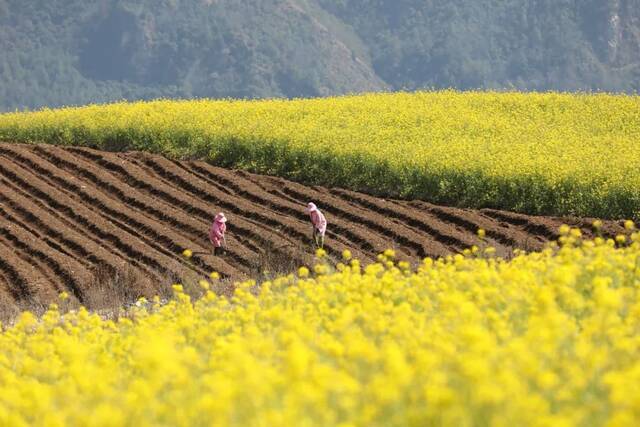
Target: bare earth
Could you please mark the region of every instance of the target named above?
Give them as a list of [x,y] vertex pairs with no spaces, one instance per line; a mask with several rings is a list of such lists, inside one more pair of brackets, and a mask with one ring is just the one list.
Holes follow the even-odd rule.
[[[509,256],[515,248],[534,250],[542,248],[545,242],[558,237],[557,230],[562,223],[580,227],[587,236],[591,236],[591,219],[536,217],[488,209],[474,210],[444,207],[417,201],[386,200],[346,190],[304,186],[284,179],[218,168],[201,161],[171,161],[160,156],[137,152],[111,153],[82,148],[67,148],[45,145],[0,144],[0,302],[22,308],[55,300],[59,292],[66,291],[81,303],[86,303],[95,284],[124,270],[137,278],[130,292],[137,295],[154,295],[175,280],[202,278],[215,270],[228,281],[260,277],[266,270],[283,271],[312,262],[311,229],[304,207],[308,201],[316,202],[329,221],[326,244],[329,255],[338,258],[347,247],[363,262],[371,261],[384,249],[395,248],[400,257],[412,261],[455,253],[480,242],[476,235],[478,227],[486,230],[488,244],[496,247],[498,255]],[[228,253],[222,257],[214,257],[208,239],[208,231],[213,215],[223,210],[228,218]],[[610,236],[623,230],[620,222],[605,221],[604,231]],[[195,252],[190,261],[180,254],[186,247]]]

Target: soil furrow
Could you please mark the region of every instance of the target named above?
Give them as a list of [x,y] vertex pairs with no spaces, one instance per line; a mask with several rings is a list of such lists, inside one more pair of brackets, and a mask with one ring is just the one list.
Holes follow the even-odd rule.
[[478,227],[476,225],[473,235],[467,232],[463,233],[450,225],[453,224],[460,225],[450,220],[454,216],[443,218],[442,216],[434,215],[432,211],[427,208],[418,209],[409,207],[400,202],[390,202],[344,190],[339,192],[353,202],[374,211],[379,212],[407,223],[412,227],[431,236],[437,241],[448,247],[449,251],[460,251],[473,245],[479,243],[474,234]]
[[[0,206],[0,223],[2,226],[0,233],[3,237],[0,241],[0,246],[11,247],[15,249],[17,244],[13,243],[14,235],[7,237],[4,235],[12,232],[17,234],[20,233],[22,238],[19,239],[20,243],[27,241],[38,241],[39,236],[34,236],[32,231],[20,224],[18,220],[4,209]],[[28,256],[29,251],[22,250],[23,254],[18,256],[35,266],[42,275],[46,277],[49,283],[53,285],[58,291],[62,291],[59,284],[61,275],[59,278],[55,273],[52,274],[50,270],[39,263],[35,262],[33,258]],[[32,234],[25,237],[25,233]]]
[[83,276],[81,267],[74,270],[65,269],[58,261],[46,254],[46,248],[37,249],[37,241],[26,239],[16,233],[12,233],[6,226],[0,227],[0,236],[12,247],[24,255],[17,255],[26,262],[34,266],[48,281],[47,285],[53,288],[57,294],[60,290],[57,285],[61,282],[68,291],[77,298],[80,303],[84,301],[82,286],[79,281],[83,279]]
[[[210,221],[214,212],[204,208],[198,200],[195,205],[184,199],[183,191],[176,191],[170,186],[163,186],[157,187],[151,184],[160,184],[147,173],[136,170],[136,165],[132,163],[126,163],[126,168],[100,156],[97,162],[129,185],[151,197],[162,201],[176,210],[182,211],[186,216],[198,218],[203,221]],[[233,223],[233,229],[230,234],[239,233],[264,246],[268,241],[258,233],[252,230],[253,225],[247,227],[245,222],[241,221]],[[251,267],[246,258],[256,255],[242,248],[236,247],[228,251],[231,260],[243,266],[247,269]],[[87,157],[95,159],[96,155],[86,153],[86,150],[73,151]],[[206,239],[207,230],[203,227],[200,231],[201,239]]]
[[0,272],[5,281],[0,286],[8,290],[16,304],[20,307],[24,307],[26,303],[34,299],[36,293],[33,285],[38,283],[37,277],[33,277],[33,270],[13,253],[13,248],[4,246],[2,249],[2,256],[0,256]]
[[[393,222],[386,218],[383,212],[371,210],[366,214],[358,214],[364,210],[348,206],[349,198],[336,196],[329,193],[336,193],[340,190],[334,190],[323,192],[305,187],[306,195],[296,188],[297,184],[288,183],[277,189],[266,190],[273,194],[280,193],[287,194],[299,204],[306,204],[306,200],[313,200],[320,204],[323,210],[342,220],[349,225],[345,227],[336,226],[332,222],[331,227],[336,228],[337,234],[345,234],[349,240],[358,239],[346,227],[365,227],[367,233],[374,233],[370,230],[375,230],[385,243],[380,247],[376,248],[378,252],[390,246],[398,246],[410,249],[414,256],[422,258],[426,256],[437,256],[449,252],[449,239],[443,240],[436,230],[421,228],[422,234],[410,229],[407,224],[411,225],[410,221],[400,222]],[[426,230],[432,238],[423,235]],[[364,248],[365,251],[372,252],[372,248]]]
[[[267,207],[273,211],[308,224],[308,215],[302,210],[307,203],[293,202],[291,198],[273,197],[284,193],[269,192],[265,187],[245,177],[245,173],[237,171],[242,186],[238,185],[220,173],[208,168],[191,165],[191,168],[182,168],[188,171],[198,169],[197,176],[202,176],[206,182],[213,183],[216,179],[233,189],[235,194],[258,205]],[[367,234],[374,234],[381,242],[390,242],[388,238],[390,224],[384,224],[384,218],[377,218],[381,223],[368,219],[367,215],[359,209],[351,209],[345,208],[343,200],[334,198],[325,204],[326,197],[317,191],[314,200],[323,201],[323,210],[334,216],[331,227],[336,230],[336,235],[344,235],[349,239],[357,241],[367,241],[361,234],[360,229],[352,232],[348,229],[349,225],[355,224],[361,228],[366,228]],[[394,229],[395,233],[391,244],[398,243],[400,247],[408,248],[413,256],[426,257],[428,249],[422,244],[423,236],[418,236],[411,230],[407,229],[401,224],[395,224]],[[369,246],[363,249],[367,252],[372,252],[373,247]]]
[[[211,205],[224,210],[238,215],[237,221],[234,221],[230,234],[232,236],[237,233],[257,243],[260,247],[265,248],[272,247],[271,242],[282,243],[292,243],[291,239],[285,237],[275,229],[262,225],[252,212],[245,211],[238,207],[240,200],[222,201],[213,195],[202,192],[195,193],[187,191],[183,188],[177,187],[175,183],[168,181],[158,174],[136,161],[126,164],[126,168],[113,168],[120,169],[121,179],[126,179],[128,183],[141,190],[147,192],[152,196],[160,198],[183,211],[186,215],[198,217],[203,220],[211,220],[213,210],[209,210]],[[252,267],[246,261],[247,255],[251,257],[257,254],[235,254],[231,252],[232,256],[237,255],[236,261],[246,267]],[[156,185],[149,185],[150,181]]]
[[[489,209],[475,210],[438,206],[422,201],[387,200],[348,190],[306,186],[279,178],[223,169],[200,161],[177,161],[146,153],[111,153],[82,148],[11,144],[0,144],[0,293],[15,307],[46,306],[63,289],[92,305],[103,294],[95,290],[105,281],[121,287],[121,293],[130,296],[164,294],[172,281],[196,281],[215,270],[229,281],[251,278],[260,280],[291,271],[302,265],[312,266],[314,256],[309,218],[304,209],[308,201],[317,202],[329,221],[325,247],[332,258],[338,259],[345,248],[365,262],[375,259],[378,252],[391,247],[404,259],[415,262],[426,256],[442,257],[474,245],[494,246],[498,255],[509,256],[515,248],[537,251],[548,241],[558,238],[558,227],[563,223],[582,228],[585,237],[593,236],[591,219],[538,217]],[[226,255],[213,256],[207,234],[213,215],[222,209],[229,217]],[[626,233],[621,222],[603,221],[602,233],[607,236]],[[475,233],[481,227],[487,232],[482,242]],[[188,248],[194,253],[189,261],[180,252]],[[225,285],[226,293],[234,287]]]
[[[285,247],[297,247],[297,241],[304,241],[306,236],[301,230],[287,222],[279,221],[278,216],[271,212],[271,218],[268,213],[264,213],[264,207],[249,204],[241,198],[228,199],[225,194],[212,194],[204,183],[191,176],[184,177],[168,170],[165,165],[161,164],[165,159],[154,160],[146,158],[135,163],[150,175],[162,182],[168,187],[172,187],[182,192],[184,196],[190,199],[190,203],[195,206],[197,202],[203,200],[211,205],[217,206],[224,210],[240,217],[242,222],[248,223],[253,229],[258,231],[259,239],[255,239],[260,245],[260,253],[271,250],[278,250]],[[289,254],[302,262],[302,258],[296,253]],[[253,238],[253,236],[245,234],[245,237]]]
[[46,210],[43,210],[41,205],[35,203],[28,193],[23,193],[2,179],[0,183],[5,183],[4,190],[11,189],[15,191],[8,193],[0,193],[0,201],[14,213],[14,218],[21,218],[14,223],[30,232],[34,237],[51,241],[51,238],[56,239],[60,244],[56,246],[67,248],[61,250],[66,254],[76,257],[84,262],[88,265],[97,263],[102,261],[96,253],[96,248],[84,248],[87,244],[86,238],[82,239],[82,244],[78,243],[78,239],[67,237],[70,235],[77,238],[75,226],[72,230],[67,230],[65,235],[60,230],[66,228],[66,224],[59,222],[57,218],[51,217]]
[[[38,225],[47,228],[47,232],[57,235],[56,231],[48,227],[50,220],[44,221],[37,218],[43,213],[38,211],[38,215],[34,215],[32,206],[36,205],[54,216],[56,220],[62,221],[66,227],[70,227],[79,233],[85,235],[85,242],[90,235],[86,229],[76,223],[87,223],[86,219],[79,216],[74,208],[74,199],[68,197],[66,193],[60,191],[55,184],[42,179],[40,175],[31,174],[29,166],[25,168],[18,163],[15,170],[0,169],[0,173],[8,175],[8,181],[3,178],[2,182],[10,182],[11,190],[6,196],[19,197],[32,200],[24,206],[14,204],[14,208],[19,212],[28,217]],[[75,251],[83,251],[88,256],[93,253],[85,251],[77,242],[65,241],[67,245]],[[12,181],[18,184],[13,186]],[[39,184],[39,187],[31,184]],[[62,200],[64,203],[59,202],[58,199]]]
[[[135,264],[142,263],[146,265],[149,274],[161,273],[166,274],[167,270],[162,264],[146,255],[139,250],[134,248],[135,242],[126,242],[118,229],[112,223],[106,223],[90,213],[85,211],[82,216],[79,212],[85,210],[83,203],[74,202],[73,198],[46,184],[37,176],[25,170],[30,175],[28,181],[19,177],[17,171],[11,169],[11,165],[3,164],[0,168],[0,172],[12,181],[16,182],[35,197],[43,200],[54,209],[63,213],[85,229],[87,234],[95,237],[116,247],[122,254],[123,258]],[[47,188],[46,192],[39,189],[35,186],[30,184],[39,182]],[[75,184],[63,183],[67,187],[78,189]],[[38,168],[38,172],[50,175],[50,172]],[[116,232],[104,231],[110,229]],[[75,205],[75,209],[70,207]]]
[[[81,194],[94,205],[100,208],[101,212],[106,213],[108,219],[130,234],[141,240],[153,250],[169,258],[175,258],[175,254],[181,253],[188,245],[177,235],[161,231],[162,225],[154,220],[150,220],[144,216],[140,216],[136,219],[129,215],[128,212],[144,211],[148,210],[148,205],[124,193],[133,189],[121,189],[94,174],[90,170],[80,167],[80,162],[73,163],[51,153],[44,153],[38,149],[39,154],[46,155],[48,161],[56,165],[60,168],[66,168],[94,185],[97,191],[91,196],[81,190]],[[183,262],[182,265],[186,268],[194,270],[202,274],[207,274],[216,269],[199,258],[194,258],[192,263]],[[169,215],[161,215],[167,219]],[[182,244],[177,243],[182,240]],[[198,250],[203,248],[194,248]]]
[[[237,208],[230,202],[222,199],[223,195],[214,195],[206,190],[200,190],[206,187],[203,182],[198,183],[196,179],[182,176],[167,169],[163,159],[150,159],[145,156],[144,163],[155,172],[184,189],[199,197],[214,201],[233,212],[242,209],[243,213],[258,222],[267,225],[273,229],[282,230],[289,238],[293,238],[300,242],[305,242],[309,240],[308,233],[301,230],[308,229],[309,225],[304,225],[303,221],[308,221],[302,210],[303,206],[287,207],[277,203],[273,199],[266,200],[254,194],[247,197],[248,191],[243,191],[240,199],[240,203]],[[334,218],[331,224],[329,235],[335,234],[343,236],[353,245],[357,245],[362,252],[367,253],[384,250],[385,245],[381,239],[371,235],[367,237],[358,233]],[[339,252],[329,244],[326,248],[332,253]],[[244,200],[248,198],[254,202],[249,204]],[[289,221],[280,221],[284,216]],[[272,220],[269,215],[273,216]]]

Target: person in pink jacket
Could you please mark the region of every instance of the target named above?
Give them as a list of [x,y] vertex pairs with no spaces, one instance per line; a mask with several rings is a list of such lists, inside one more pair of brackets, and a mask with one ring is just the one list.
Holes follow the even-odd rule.
[[315,243],[318,248],[323,248],[324,242],[324,236],[326,231],[327,225],[327,221],[322,213],[313,202],[309,202],[307,206],[307,212],[309,213],[310,217],[313,227],[313,238]]
[[219,212],[215,217],[210,229],[209,234],[209,238],[211,242],[214,247],[214,255],[218,255],[218,253],[224,253],[223,243],[226,247],[225,231],[226,233],[226,224],[225,224],[227,220],[223,212]]

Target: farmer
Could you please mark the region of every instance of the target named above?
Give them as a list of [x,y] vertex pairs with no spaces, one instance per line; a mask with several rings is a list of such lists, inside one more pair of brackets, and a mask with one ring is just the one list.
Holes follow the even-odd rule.
[[310,217],[313,227],[313,239],[317,248],[323,248],[324,242],[324,236],[326,231],[327,225],[327,221],[322,213],[313,202],[309,202],[307,206],[307,212],[309,213]]
[[225,231],[226,233],[226,224],[225,224],[227,220],[223,212],[219,212],[215,217],[210,229],[209,236],[211,242],[214,247],[214,255],[223,254],[224,250],[223,243],[226,247]]

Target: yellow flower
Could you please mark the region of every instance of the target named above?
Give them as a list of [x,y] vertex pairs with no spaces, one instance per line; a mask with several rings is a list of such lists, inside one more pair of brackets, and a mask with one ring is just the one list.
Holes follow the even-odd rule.
[[627,220],[624,222],[624,226],[626,230],[630,230],[630,231],[635,229],[635,225],[633,221],[629,220]]
[[480,239],[484,239],[486,235],[486,233],[484,229],[480,228],[477,230],[477,234]]
[[192,250],[188,249],[185,249],[182,253],[182,255],[186,258],[191,258],[193,254]]
[[395,251],[392,249],[386,249],[383,253],[384,256],[390,259],[394,259],[396,255]]
[[209,276],[212,280],[219,280],[220,278],[220,276],[218,272],[212,271]]
[[[413,270],[402,261],[394,265],[395,254],[380,253],[379,262],[368,265],[350,257],[334,269],[324,250],[318,258],[317,277],[305,280],[311,272],[276,277],[260,286],[252,281],[221,287],[219,295],[209,290],[193,301],[177,283],[172,297],[154,298],[152,303],[116,310],[22,313],[0,327],[0,425],[90,425],[196,425],[208,422],[213,425],[419,425],[574,425],[594,423],[613,426],[638,424],[640,292],[637,282],[640,234],[625,223],[625,245],[600,237],[582,244],[583,235],[565,225],[560,231],[563,244],[502,260],[476,246],[462,252],[475,256],[445,255],[436,260],[427,258]],[[242,155],[226,159],[233,164],[269,168],[273,159],[263,155],[277,144],[286,164],[302,169],[321,154],[332,157],[335,168],[328,168],[317,178],[346,187],[374,175],[389,197],[444,199],[456,193],[458,200],[554,213],[609,218],[637,217],[640,174],[638,99],[636,95],[470,92],[442,91],[351,96],[324,99],[244,101],[230,100],[154,101],[0,114],[0,140],[57,142],[101,146],[117,135],[125,145],[186,158],[226,152],[231,140]],[[630,195],[624,203],[606,203],[612,194]],[[515,192],[526,176],[531,191]],[[364,159],[357,169],[352,167],[353,155]],[[423,186],[428,179],[440,185]],[[380,175],[380,164],[389,171]]]
[[350,250],[346,249],[342,252],[342,257],[344,261],[348,261],[351,260],[352,256],[352,254]]
[[328,272],[328,266],[324,264],[316,264],[314,267],[314,271],[317,275],[321,275],[329,273]]
[[[322,154],[333,158],[335,168],[321,169],[319,178],[346,188],[358,181],[363,188],[372,185],[366,181],[383,162],[389,172],[379,177],[380,188],[385,188],[388,196],[401,195],[411,199],[456,197],[455,204],[472,204],[475,199],[487,205],[501,205],[511,211],[526,205],[535,211],[545,210],[558,215],[574,213],[580,216],[633,217],[639,210],[640,155],[636,149],[640,126],[637,117],[637,96],[593,94],[462,92],[445,90],[428,92],[369,94],[336,98],[296,100],[202,100],[180,101],[161,100],[0,114],[0,140],[21,142],[38,141],[97,147],[105,145],[116,135],[124,145],[184,158],[207,157],[209,153],[220,153],[232,139],[238,151],[225,159],[233,166],[270,169],[272,159],[262,154],[277,140],[284,164],[291,167],[281,172],[294,174]],[[606,203],[610,194],[628,194],[628,203]],[[524,176],[531,178],[531,191],[514,192]],[[582,190],[572,192],[561,184],[569,181]],[[363,159],[359,168],[352,168],[353,155]],[[423,186],[428,179],[440,183],[436,186]]]
[[60,300],[64,301],[68,299],[69,298],[69,294],[65,291],[64,291],[59,294],[59,296]]
[[308,268],[303,266],[298,269],[298,276],[301,278],[306,278],[309,276],[310,272]]

